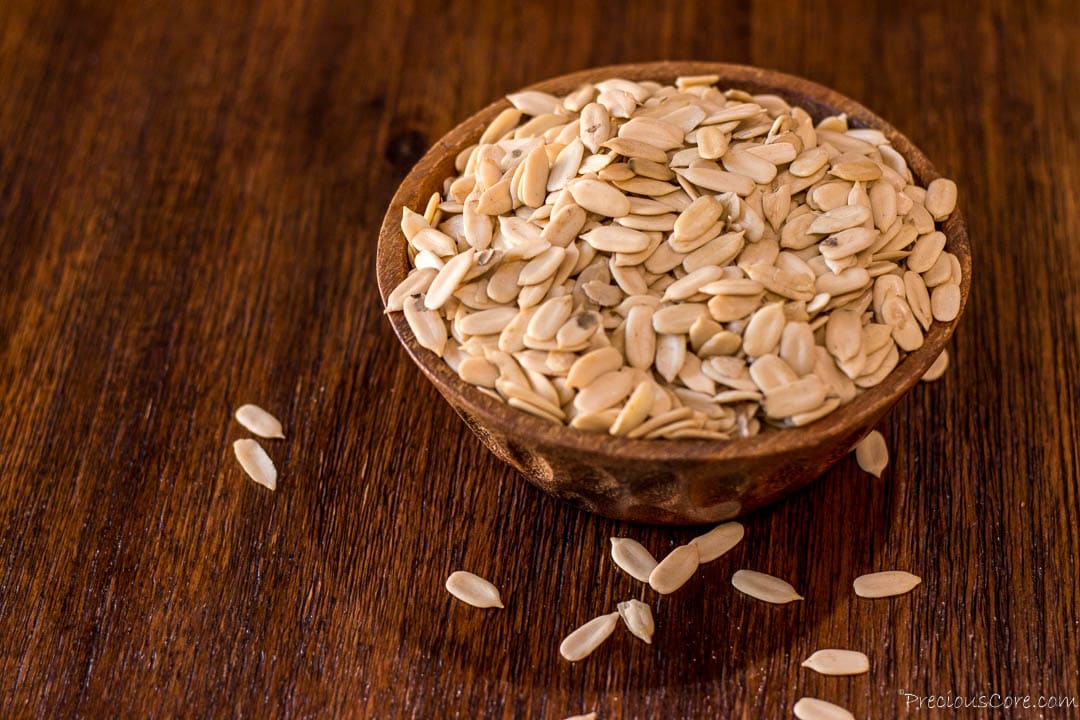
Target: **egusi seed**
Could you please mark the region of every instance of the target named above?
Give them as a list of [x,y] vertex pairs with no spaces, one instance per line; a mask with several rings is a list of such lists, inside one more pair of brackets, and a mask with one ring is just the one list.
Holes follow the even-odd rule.
[[[814,123],[808,112],[779,98],[718,89],[707,77],[668,85],[614,79],[578,88],[563,98],[536,91],[517,92],[472,148],[458,157],[457,170],[419,213],[405,208],[401,225],[414,269],[388,297],[387,312],[402,311],[418,343],[449,361],[464,379],[523,411],[555,423],[627,437],[725,439],[814,422],[884,380],[907,353],[921,347],[932,323],[955,320],[961,305],[959,265],[937,224],[948,219],[957,204],[957,185],[943,177],[919,188],[902,156],[875,130],[851,127],[843,114]],[[762,360],[771,364],[768,374],[751,371]]]

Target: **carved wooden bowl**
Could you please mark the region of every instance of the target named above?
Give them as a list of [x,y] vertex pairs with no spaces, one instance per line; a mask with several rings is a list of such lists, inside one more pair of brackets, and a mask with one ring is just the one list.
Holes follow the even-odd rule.
[[[845,455],[918,380],[940,354],[958,321],[933,323],[921,348],[907,355],[884,381],[820,420],[804,427],[761,432],[758,436],[728,441],[686,440],[629,440],[552,424],[488,397],[466,383],[440,358],[417,344],[401,312],[387,316],[410,357],[487,447],[541,489],[597,514],[633,522],[668,524],[700,524],[726,520],[779,499],[818,477]],[[918,183],[924,186],[940,175],[923,153],[900,132],[861,105],[839,93],[798,77],[748,66],[697,62],[657,62],[597,68],[560,76],[529,87],[558,95],[566,94],[583,83],[613,77],[671,83],[680,75],[717,74],[721,90],[732,86],[753,93],[775,93],[804,108],[817,120],[829,115],[846,112],[851,126],[875,128],[883,132],[906,160]],[[400,221],[403,205],[421,211],[428,198],[454,170],[455,155],[478,139],[484,127],[510,103],[501,98],[458,125],[435,144],[405,178],[388,208],[378,239],[377,276],[383,301],[409,270]],[[963,271],[961,315],[970,290],[971,254],[966,226],[959,209],[941,227],[947,238],[946,249],[957,256]]]

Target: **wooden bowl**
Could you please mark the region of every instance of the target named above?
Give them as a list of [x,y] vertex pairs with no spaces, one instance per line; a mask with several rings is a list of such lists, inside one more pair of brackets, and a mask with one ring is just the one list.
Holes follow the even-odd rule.
[[[883,382],[822,419],[804,427],[765,432],[753,437],[728,441],[663,440],[631,440],[554,425],[485,396],[459,378],[442,359],[417,344],[401,312],[388,315],[395,332],[412,359],[480,439],[493,452],[542,489],[597,514],[628,521],[665,524],[699,524],[726,520],[781,498],[819,476],[850,451],[890,407],[912,388],[942,351],[958,320],[933,323],[922,347],[906,356]],[[698,62],[657,62],[600,67],[560,76],[529,87],[558,95],[567,93],[583,83],[613,77],[671,83],[680,75],[717,74],[720,88],[736,87],[754,93],[775,93],[804,108],[816,119],[845,111],[852,126],[877,128],[906,159],[917,181],[924,186],[940,175],[926,157],[903,134],[861,105],[839,93],[798,77],[748,66]],[[408,262],[400,222],[403,205],[421,211],[430,195],[454,172],[454,156],[478,139],[484,127],[510,103],[501,98],[458,125],[435,144],[410,172],[392,199],[379,234],[377,265],[378,283],[383,300],[407,274]],[[943,225],[948,250],[958,257],[963,271],[961,314],[970,290],[971,257],[966,225],[958,209]]]

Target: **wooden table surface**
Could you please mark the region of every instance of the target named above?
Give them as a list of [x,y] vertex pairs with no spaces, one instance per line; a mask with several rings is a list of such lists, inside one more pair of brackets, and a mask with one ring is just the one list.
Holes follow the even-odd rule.
[[[182,2],[15,0],[0,11],[0,717],[190,717],[555,718],[596,709],[599,718],[781,718],[803,694],[834,700],[863,717],[952,717],[908,702],[915,695],[1080,696],[1080,481],[1080,142],[1080,21],[1069,3],[671,3],[549,3]],[[594,65],[663,58],[741,61],[792,72],[833,87],[889,118],[958,183],[974,246],[974,286],[945,380],[916,388],[881,424],[894,458],[880,482],[860,472],[851,458],[790,500],[746,517],[746,541],[674,595],[659,600],[612,566],[607,538],[632,535],[661,555],[697,531],[638,527],[592,517],[545,496],[494,460],[408,361],[383,317],[374,279],[375,234],[393,189],[421,153],[450,126],[501,94],[548,76]],[[658,626],[652,647],[621,631],[588,660],[572,666],[558,658],[557,643],[571,628],[631,596],[651,601]],[[232,455],[231,441],[245,435],[230,414],[242,402],[258,402],[282,417],[289,439],[265,443],[282,473],[274,494],[245,479]],[[806,602],[775,608],[734,593],[729,576],[743,566],[780,575],[805,592]],[[481,611],[451,600],[442,583],[458,567],[488,576],[504,591],[506,611]],[[850,583],[859,573],[890,568],[910,569],[925,580],[907,597],[873,602],[854,598]],[[854,679],[817,677],[798,663],[823,646],[861,649],[871,657],[871,673]],[[1080,717],[1080,710],[983,710],[963,717]]]

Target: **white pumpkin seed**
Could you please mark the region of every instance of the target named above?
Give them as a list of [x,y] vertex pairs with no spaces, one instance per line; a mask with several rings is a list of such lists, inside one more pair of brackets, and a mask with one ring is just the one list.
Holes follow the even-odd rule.
[[732,576],[732,585],[739,591],[756,599],[775,604],[784,604],[805,599],[788,583],[773,576],[750,570],[739,570]]
[[245,438],[234,441],[233,446],[237,459],[248,476],[257,483],[271,490],[276,490],[277,478],[277,470],[269,456],[257,441]]
[[489,581],[470,572],[464,571],[454,571],[445,582],[446,589],[456,598],[472,606],[482,608],[504,608],[498,589]]
[[568,635],[562,642],[559,649],[562,657],[571,662],[576,662],[582,660],[598,648],[610,635],[614,630],[621,616],[617,611],[609,614],[599,616],[587,622]]
[[625,601],[617,604],[619,615],[630,632],[648,644],[652,644],[652,639],[655,629],[655,625],[650,606],[635,599]]
[[248,430],[260,437],[274,439],[281,439],[285,437],[280,421],[264,409],[254,404],[245,404],[237,408],[234,415],[237,421]]
[[815,652],[803,662],[802,666],[824,675],[842,676],[862,674],[869,671],[869,661],[866,655],[857,651],[838,649],[823,649]]
[[856,578],[853,584],[856,595],[865,598],[880,598],[904,594],[909,592],[921,583],[921,578],[906,572],[895,571],[885,571],[863,575]]

